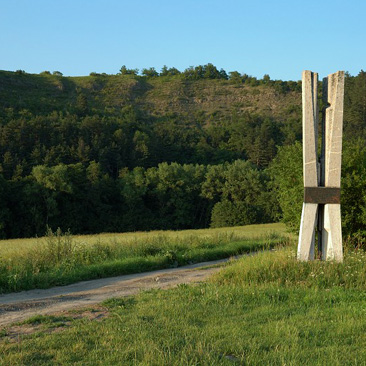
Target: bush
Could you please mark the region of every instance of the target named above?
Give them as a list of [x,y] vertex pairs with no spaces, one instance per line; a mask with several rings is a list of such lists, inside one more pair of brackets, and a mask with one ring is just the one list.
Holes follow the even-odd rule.
[[259,213],[260,209],[256,206],[252,205],[249,205],[244,202],[231,202],[225,199],[224,201],[216,203],[212,211],[211,222],[211,227],[223,227],[245,225],[259,222]]

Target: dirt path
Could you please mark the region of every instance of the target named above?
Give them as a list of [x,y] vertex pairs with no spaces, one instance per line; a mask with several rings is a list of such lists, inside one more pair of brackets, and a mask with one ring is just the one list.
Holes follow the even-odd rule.
[[210,262],[206,262],[177,268],[160,270],[156,271],[101,279],[80,282],[75,284],[42,290],[37,289],[23,292],[0,295],[0,327],[16,322],[22,321],[32,316],[50,314],[81,308],[97,304],[109,298],[133,295],[143,290],[154,289],[166,289],[184,283],[191,283],[200,282],[206,279],[212,274],[220,270],[220,266],[212,267],[210,266],[221,264],[227,261],[227,259]]

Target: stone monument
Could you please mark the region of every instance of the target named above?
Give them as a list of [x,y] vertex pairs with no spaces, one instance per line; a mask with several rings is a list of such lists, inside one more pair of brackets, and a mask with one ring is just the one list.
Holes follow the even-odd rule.
[[[319,125],[319,116],[317,103],[318,85],[318,74],[310,71],[303,71],[302,78],[303,136],[303,165],[304,187],[304,200],[300,228],[297,256],[298,260],[305,261],[314,259],[315,247],[315,234],[317,230],[318,244],[318,251],[321,259],[326,260],[343,261],[343,256],[340,205],[340,191],[341,169],[343,114],[344,82],[344,71],[339,71],[323,79],[323,107],[321,129]],[[318,130],[321,130],[321,145],[320,154],[318,152]]]

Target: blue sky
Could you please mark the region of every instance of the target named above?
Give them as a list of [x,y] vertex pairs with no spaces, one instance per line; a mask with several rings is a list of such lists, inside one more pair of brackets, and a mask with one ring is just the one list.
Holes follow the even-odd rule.
[[164,64],[183,70],[190,66],[211,63],[228,71],[234,70],[261,78],[268,73],[272,79],[300,80],[302,70],[307,69],[318,72],[323,77],[338,70],[349,71],[353,76],[366,67],[366,49],[365,45],[366,27],[366,2],[362,0],[334,1],[310,0],[306,1],[288,0],[266,1],[228,0],[224,1],[212,0],[132,0],[0,0],[0,70],[13,70],[22,69],[30,73],[38,73],[46,70],[59,71],[68,76],[87,75],[91,72],[104,72],[115,75],[124,64],[129,68],[143,68],[154,67],[159,71]]

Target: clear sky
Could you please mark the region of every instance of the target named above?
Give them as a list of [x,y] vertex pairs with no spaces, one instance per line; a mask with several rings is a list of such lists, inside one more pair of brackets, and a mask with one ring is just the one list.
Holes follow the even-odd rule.
[[0,0],[0,70],[13,70],[22,69],[30,73],[38,73],[45,70],[60,71],[67,76],[87,75],[91,72],[116,74],[124,64],[129,68],[145,68],[154,67],[159,71],[164,64],[183,70],[188,67],[211,62],[219,68],[224,68],[227,72],[236,70],[259,78],[268,73],[272,79],[299,80],[303,69],[308,69],[319,72],[320,78],[338,70],[349,71],[353,76],[366,67],[366,0],[309,0],[305,1],[289,0],[130,0]]

